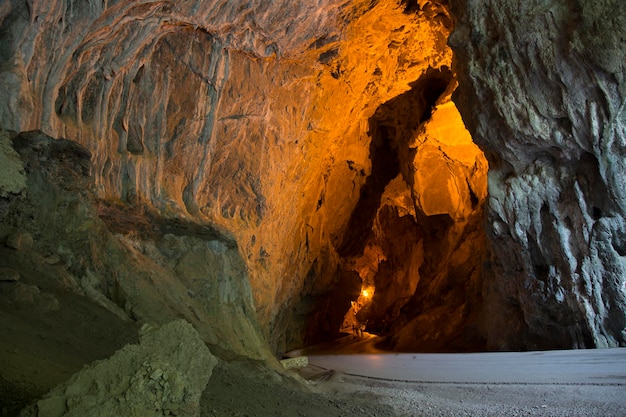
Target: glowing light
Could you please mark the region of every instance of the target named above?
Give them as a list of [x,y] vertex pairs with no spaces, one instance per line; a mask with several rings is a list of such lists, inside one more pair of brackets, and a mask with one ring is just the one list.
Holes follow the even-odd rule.
[[370,293],[367,289],[363,289],[361,293],[362,296],[366,298],[369,298],[370,294]]

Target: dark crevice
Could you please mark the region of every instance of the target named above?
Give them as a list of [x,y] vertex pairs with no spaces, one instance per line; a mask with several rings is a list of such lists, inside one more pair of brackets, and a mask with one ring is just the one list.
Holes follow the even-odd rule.
[[408,143],[414,132],[422,122],[430,117],[432,109],[439,98],[445,91],[454,76],[449,68],[444,66],[440,69],[429,68],[419,79],[411,84],[412,89],[390,100],[379,107],[369,121],[370,133],[372,140],[370,147],[370,157],[372,161],[372,171],[361,191],[361,196],[349,222],[347,231],[339,250],[339,254],[344,257],[357,256],[362,252],[372,228],[372,224],[380,203],[381,196],[389,182],[401,172],[406,180],[409,176],[410,154]]
[[129,126],[127,138],[126,147],[127,151],[135,155],[140,155],[144,153],[143,136],[143,131],[142,127],[135,124]]
[[611,243],[613,248],[619,256],[623,257],[626,256],[626,241],[622,240],[622,236],[618,236],[621,234],[615,234],[612,236]]
[[372,161],[372,171],[361,191],[360,198],[350,219],[347,230],[339,247],[338,253],[344,257],[358,256],[363,250],[379,206],[382,194],[388,183],[401,173],[409,185],[411,155],[408,143],[421,123],[430,118],[432,110],[440,96],[444,93],[453,78],[453,74],[447,66],[438,69],[430,68],[417,80],[411,84],[411,89],[381,105],[369,120],[369,133],[372,138],[370,146],[370,157]]
[[529,235],[528,243],[530,259],[533,267],[533,272],[536,279],[547,283],[549,279],[550,263],[546,258],[541,248],[546,246],[543,241],[547,238],[545,235],[551,230],[552,218],[548,205],[544,203],[540,211],[540,216],[542,225],[541,234],[537,234],[536,239]]
[[549,266],[545,258],[542,253],[538,243],[531,236],[528,240],[528,244],[530,256],[533,268],[534,277],[539,281],[548,282]]
[[399,165],[397,152],[392,147],[390,141],[390,135],[396,135],[389,126],[381,126],[374,129],[370,150],[372,165],[372,171],[361,191],[359,201],[350,219],[347,231],[339,250],[340,255],[345,257],[356,256],[360,254],[371,231],[374,219],[376,215],[384,189],[390,181],[399,174]]
[[430,80],[430,81],[425,87],[423,91],[423,96],[426,103],[426,107],[424,110],[420,119],[420,123],[421,123],[431,118],[432,110],[440,96],[445,92],[450,81],[450,79],[435,77]]
[[[441,96],[447,93],[454,74],[445,66],[438,69],[430,68],[418,79],[410,84],[410,90],[382,104],[369,120],[371,171],[360,191],[360,197],[348,222],[345,232],[337,246],[337,252],[344,261],[337,274],[356,274],[352,279],[359,284],[376,287],[373,299],[362,308],[355,311],[357,323],[367,323],[367,329],[381,335],[390,335],[390,331],[400,329],[396,325],[404,320],[404,324],[421,313],[434,308],[441,301],[440,294],[452,294],[457,298],[447,295],[447,302],[453,305],[463,305],[464,299],[452,287],[468,271],[450,270],[451,279],[437,281],[443,263],[442,257],[449,252],[446,245],[448,233],[455,221],[449,216],[400,215],[396,209],[381,206],[381,198],[390,182],[401,175],[407,186],[407,191],[411,190],[414,173],[413,161],[415,157],[412,142],[422,124],[431,117],[433,110]],[[366,246],[374,247],[385,255],[379,260],[375,276],[359,276],[352,266],[353,261],[363,255]],[[415,260],[416,252],[422,244],[424,249],[423,260]],[[476,207],[479,203],[479,198],[473,192],[470,197]],[[406,8],[419,7],[416,2],[404,2]],[[348,168],[353,169],[354,162],[348,161]],[[334,322],[336,329],[342,325]],[[411,287],[418,285],[419,291]]]
[[401,0],[401,5],[404,6],[403,14],[411,14],[421,11],[420,6],[417,0]]
[[472,184],[467,183],[470,197],[470,201],[472,206],[472,209],[476,210],[480,201],[478,197],[475,193],[471,185]]

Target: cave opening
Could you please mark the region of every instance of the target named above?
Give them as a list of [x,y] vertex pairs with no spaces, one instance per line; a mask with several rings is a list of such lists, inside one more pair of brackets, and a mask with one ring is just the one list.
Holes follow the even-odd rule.
[[[430,68],[411,85],[410,90],[382,104],[369,120],[371,172],[362,189],[338,252],[344,269],[357,273],[361,280],[361,287],[356,299],[352,300],[340,326],[342,332],[362,336],[364,331],[385,337],[385,346],[395,350],[441,350],[443,345],[453,345],[463,338],[459,335],[471,314],[471,301],[477,298],[481,254],[484,247],[482,224],[482,203],[486,196],[487,163],[480,149],[473,143],[451,98],[457,83],[451,70],[444,66],[440,68]],[[447,315],[457,315],[461,311],[461,319],[446,320]],[[467,256],[471,252],[477,253],[477,257]]]

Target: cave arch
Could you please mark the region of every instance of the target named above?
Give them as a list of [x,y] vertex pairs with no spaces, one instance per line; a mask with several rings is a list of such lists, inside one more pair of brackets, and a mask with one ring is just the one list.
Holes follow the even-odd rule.
[[387,337],[386,347],[399,350],[462,350],[479,346],[483,341],[466,331],[467,325],[472,319],[473,306],[479,299],[481,264],[486,249],[482,224],[482,206],[486,196],[487,165],[481,150],[473,144],[450,97],[457,84],[450,69],[445,66],[437,69],[430,68],[412,84],[410,90],[382,104],[369,120],[371,174],[367,179],[338,252],[344,269],[359,274],[363,291],[351,304],[342,324],[344,330],[366,323],[367,330]]

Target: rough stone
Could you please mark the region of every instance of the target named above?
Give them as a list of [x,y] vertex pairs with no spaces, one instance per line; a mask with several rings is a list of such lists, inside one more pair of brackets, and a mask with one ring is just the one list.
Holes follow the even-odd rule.
[[20,273],[17,271],[11,268],[0,267],[0,281],[5,282],[15,282],[19,280],[20,278]]
[[6,246],[10,248],[22,251],[27,251],[32,249],[34,243],[32,235],[28,232],[23,231],[19,232],[15,232],[7,236],[6,242]]
[[[367,121],[381,104],[410,90],[412,82],[423,81],[415,91],[421,104],[408,119],[414,127],[432,98],[421,97],[427,79],[424,74],[451,66],[451,54],[445,40],[452,24],[445,5],[434,2],[427,10],[406,13],[396,0],[370,1],[325,0],[314,5],[309,2],[269,3],[250,9],[245,2],[199,1],[173,5],[168,2],[118,2],[114,4],[90,1],[77,8],[62,0],[45,5],[15,2],[3,9],[2,31],[14,34],[1,40],[7,63],[0,73],[0,123],[17,131],[40,129],[50,135],[76,141],[90,151],[97,197],[117,202],[227,231],[233,238],[247,269],[254,309],[263,332],[276,352],[300,344],[320,321],[303,321],[296,312],[317,308],[332,308],[320,335],[329,338],[337,334],[342,314],[338,311],[350,307],[344,271],[337,267],[337,252],[371,167]],[[71,269],[84,269],[80,260],[69,253],[64,261]],[[323,301],[332,294],[342,305]],[[142,304],[138,295],[132,304]],[[141,293],[128,288],[126,294]]]
[[13,148],[12,145],[9,134],[4,130],[0,130],[0,197],[6,197],[10,194],[16,194],[21,192],[26,186],[26,179],[23,171],[23,167],[18,155]]
[[55,275],[57,282],[36,282],[42,288],[59,286],[82,295],[111,312],[123,321],[166,323],[182,316],[195,325],[205,341],[218,352],[230,355],[247,355],[259,359],[272,357],[256,320],[250,286],[245,265],[231,238],[223,230],[178,219],[166,219],[155,213],[96,201],[92,191],[93,183],[89,152],[78,144],[62,139],[53,139],[40,132],[26,132],[16,135],[15,146],[22,159],[28,179],[28,187],[24,196],[9,200],[6,215],[0,220],[0,230],[18,230],[37,236],[37,248],[32,252],[34,264],[38,260],[49,268],[61,268],[60,273]]
[[299,356],[301,357],[298,357],[283,359],[280,362],[282,366],[286,369],[293,369],[300,368],[304,367],[308,365],[308,357],[304,356]]
[[626,127],[626,92],[624,47],[626,11],[617,1],[485,1],[451,2],[458,23],[449,41],[456,54],[455,68],[460,83],[455,99],[475,142],[484,150],[490,165],[486,228],[494,251],[484,277],[482,330],[492,349],[580,348],[626,345],[626,277],[623,258],[624,254],[626,197],[623,186]]
[[217,360],[210,352],[198,334],[188,322],[180,320],[158,327],[143,326],[139,344],[126,346],[108,359],[95,362],[74,375],[65,383],[55,388],[38,401],[21,412],[20,417],[103,416],[116,415],[150,417],[174,415],[198,416],[200,397],[207,384]]
[[[614,1],[455,1],[339,0],[268,2],[252,8],[244,1],[200,0],[174,4],[168,1],[12,2],[0,6],[0,73],[0,126],[23,132],[14,143],[37,193],[28,197],[40,207],[18,217],[15,201],[8,223],[18,230],[30,230],[45,253],[58,255],[69,272],[81,278],[93,273],[86,288],[104,296],[131,318],[164,322],[183,315],[215,349],[263,357],[266,340],[275,353],[338,335],[343,313],[359,298],[359,284],[376,286],[372,304],[359,314],[382,331],[388,331],[395,346],[519,348],[613,346],[624,342],[624,247],[626,192],[620,185],[626,171],[623,155],[624,109],[623,9]],[[485,152],[490,168],[487,204],[486,161],[470,141],[449,97],[459,80],[455,101],[472,136]],[[44,189],[46,177],[61,186],[63,199]],[[483,209],[493,253],[485,246]],[[450,42],[456,51],[455,66],[446,37],[457,24]],[[60,139],[52,146],[37,129]],[[26,225],[31,214],[38,219],[36,228]],[[94,213],[92,191],[100,202]],[[67,236],[53,246],[54,236]]]

